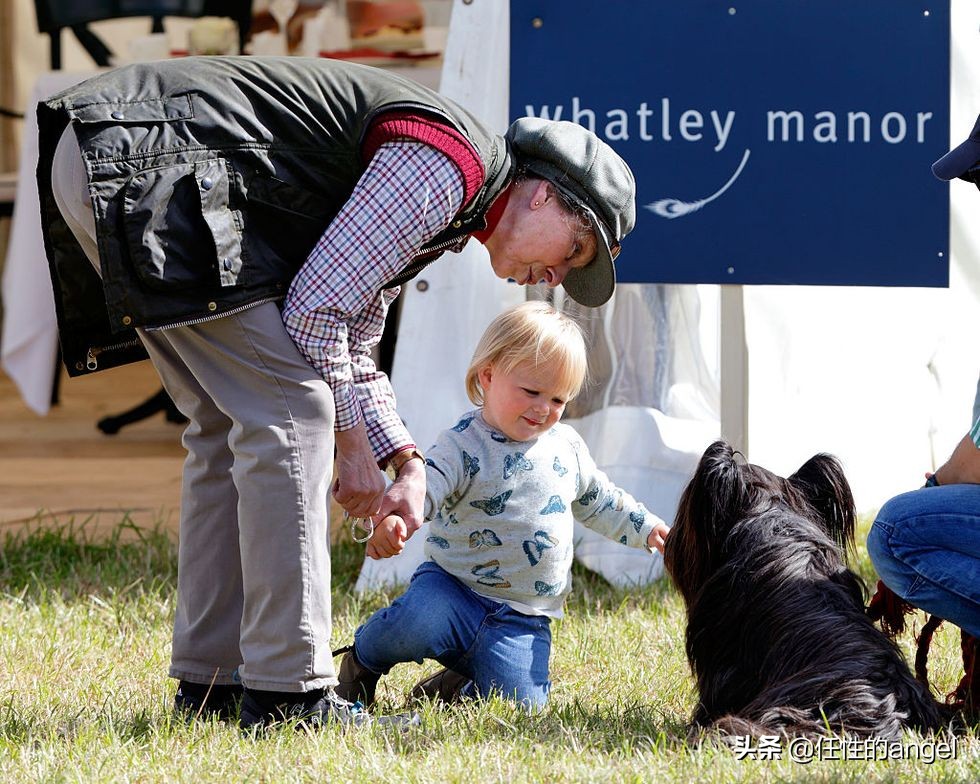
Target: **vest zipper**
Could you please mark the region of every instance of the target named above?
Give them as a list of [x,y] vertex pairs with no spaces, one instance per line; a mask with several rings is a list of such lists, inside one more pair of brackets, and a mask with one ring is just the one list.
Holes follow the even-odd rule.
[[105,351],[118,350],[138,346],[141,342],[137,339],[102,347],[89,347],[87,351],[86,360],[86,369],[90,371],[94,371],[98,369],[98,356]]
[[273,296],[240,306],[227,311],[197,318],[189,319],[183,321],[152,328],[143,328],[149,331],[153,331],[193,325],[208,322],[239,313],[246,310],[268,302],[277,300],[283,298],[280,296]]
[[457,244],[467,234],[461,234],[453,239],[447,240],[437,245],[430,248],[426,248],[422,249],[413,257],[413,261],[417,261],[425,258],[431,254],[440,251],[444,251]]
[[[280,297],[271,297],[244,305],[222,313],[183,321],[155,328],[147,331],[154,331],[192,325],[212,321],[227,316],[236,314],[253,307],[278,299]],[[98,370],[98,356],[103,352],[135,347],[141,344],[139,338],[130,341],[99,347],[89,347],[86,356],[86,370],[93,371]]]

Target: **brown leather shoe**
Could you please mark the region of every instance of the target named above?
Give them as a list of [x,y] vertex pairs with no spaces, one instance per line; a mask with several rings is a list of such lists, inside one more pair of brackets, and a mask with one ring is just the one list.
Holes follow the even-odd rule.
[[455,703],[461,701],[463,688],[471,682],[469,678],[447,668],[443,668],[415,685],[409,694],[412,700],[434,700],[438,699],[448,704]]
[[336,650],[335,654],[344,653],[338,676],[338,684],[334,690],[340,697],[351,703],[360,702],[365,708],[369,708],[374,704],[377,684],[381,676],[369,670],[361,665],[356,658],[353,645]]

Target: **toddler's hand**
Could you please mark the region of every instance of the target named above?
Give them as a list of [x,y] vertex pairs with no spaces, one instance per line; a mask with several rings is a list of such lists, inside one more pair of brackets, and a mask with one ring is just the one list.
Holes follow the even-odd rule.
[[664,552],[664,543],[667,536],[671,529],[663,523],[658,523],[650,533],[647,540],[647,546],[656,550],[663,555]]
[[407,530],[404,520],[397,515],[392,514],[375,523],[374,533],[368,541],[366,548],[366,556],[376,560],[391,557],[400,553],[404,548],[404,544],[407,538]]

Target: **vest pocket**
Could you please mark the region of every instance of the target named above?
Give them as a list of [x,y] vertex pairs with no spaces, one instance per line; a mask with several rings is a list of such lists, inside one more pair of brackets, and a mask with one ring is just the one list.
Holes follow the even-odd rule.
[[231,182],[226,161],[220,157],[193,162],[182,163],[139,171],[130,177],[124,190],[123,209],[123,227],[130,258],[139,280],[150,288],[163,291],[242,284],[241,217],[231,206]]
[[338,184],[332,190],[341,196],[333,201],[300,186],[265,174],[256,173],[245,178],[243,208],[246,227],[246,256],[263,258],[266,267],[277,269],[280,277],[291,278],[305,261],[323,234],[350,189]]

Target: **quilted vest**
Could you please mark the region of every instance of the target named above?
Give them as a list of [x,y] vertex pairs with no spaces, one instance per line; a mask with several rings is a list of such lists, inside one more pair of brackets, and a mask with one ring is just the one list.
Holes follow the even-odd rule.
[[[348,198],[369,161],[361,160],[362,140],[371,123],[387,110],[425,114],[456,129],[470,141],[485,166],[483,185],[456,216],[450,227],[421,250],[429,260],[469,233],[485,227],[484,215],[512,174],[513,158],[504,140],[455,103],[411,81],[377,69],[325,59],[235,57],[199,57],[122,67],[94,77],[38,105],[39,149],[38,179],[43,233],[55,297],[63,359],[70,375],[79,375],[146,357],[133,329],[177,326],[216,318],[285,295],[288,286],[321,235]],[[51,191],[51,162],[57,142],[68,123],[73,124],[88,174],[101,260],[101,280],[88,262],[60,214]],[[424,265],[410,263],[408,276]]]

